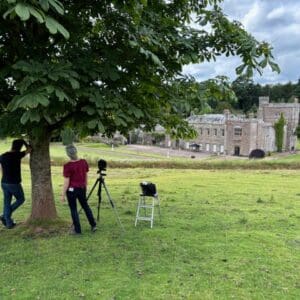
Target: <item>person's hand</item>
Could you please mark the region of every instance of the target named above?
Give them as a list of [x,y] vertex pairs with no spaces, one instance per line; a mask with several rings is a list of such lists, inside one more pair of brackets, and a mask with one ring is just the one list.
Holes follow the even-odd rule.
[[65,201],[65,195],[63,195],[65,194],[61,195],[61,202],[64,203]]

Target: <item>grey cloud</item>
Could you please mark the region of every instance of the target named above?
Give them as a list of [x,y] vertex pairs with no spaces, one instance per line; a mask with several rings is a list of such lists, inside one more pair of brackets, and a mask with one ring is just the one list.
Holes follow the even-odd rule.
[[[241,21],[247,30],[256,38],[261,41],[268,41],[274,48],[273,53],[275,58],[281,69],[281,74],[274,73],[269,69],[264,71],[263,76],[255,75],[254,80],[261,83],[271,83],[293,81],[297,81],[300,75],[300,1],[290,0],[225,0],[222,5],[225,13],[231,19]],[[235,73],[235,69],[240,63],[239,58],[222,58],[218,59],[217,63],[206,63],[198,65],[189,66],[188,68],[184,68],[184,72],[190,74],[196,74],[199,80],[204,80],[219,75],[224,75],[229,76],[232,80],[236,77]]]

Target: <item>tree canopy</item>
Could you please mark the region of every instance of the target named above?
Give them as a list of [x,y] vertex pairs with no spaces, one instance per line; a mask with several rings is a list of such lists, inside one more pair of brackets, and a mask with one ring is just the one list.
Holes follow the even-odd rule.
[[[37,124],[48,127],[52,131],[59,128],[68,121],[85,130],[94,130],[106,133],[112,133],[116,131],[126,132],[141,123],[152,129],[158,122],[167,128],[176,126],[179,136],[187,133],[169,100],[172,92],[168,87],[175,78],[181,75],[182,65],[214,59],[221,54],[241,56],[242,64],[236,71],[251,73],[253,69],[261,70],[268,63],[274,67],[270,47],[267,43],[259,43],[236,22],[230,22],[223,14],[217,1],[62,1],[53,0],[35,1],[20,1],[6,0],[0,6],[2,14],[0,38],[1,68],[1,105],[3,113],[2,118],[7,126],[11,123],[14,130],[10,127],[8,133],[20,131],[30,133]],[[190,25],[192,12],[196,15],[195,22],[201,29]],[[208,23],[213,30],[207,31],[203,30]]]
[[[27,134],[33,146],[31,172],[37,175],[32,177],[33,182],[41,180],[39,163],[41,158],[48,150],[46,140],[66,125],[75,127],[83,133],[96,132],[111,134],[118,130],[123,134],[143,123],[149,131],[158,123],[180,137],[188,135],[191,131],[178,112],[178,108],[174,103],[174,95],[173,82],[182,76],[182,66],[186,64],[214,60],[221,55],[238,55],[241,59],[241,64],[236,70],[238,74],[246,73],[250,76],[255,69],[260,72],[268,65],[278,72],[278,67],[273,61],[270,44],[263,42],[259,42],[242,28],[241,23],[227,19],[220,7],[221,0],[175,0],[171,1],[155,0],[126,1],[122,0],[87,0],[83,1],[35,0],[2,0],[0,4],[0,126],[2,135],[12,135]],[[33,203],[44,197],[41,191],[33,194]],[[33,189],[40,184],[35,182]],[[43,218],[47,213],[38,215]]]

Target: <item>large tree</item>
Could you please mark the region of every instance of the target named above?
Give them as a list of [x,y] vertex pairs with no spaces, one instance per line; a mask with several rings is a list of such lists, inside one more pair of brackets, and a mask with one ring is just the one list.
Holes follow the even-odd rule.
[[14,136],[24,134],[28,136],[33,149],[30,159],[30,166],[32,177],[32,208],[31,219],[52,219],[56,217],[56,212],[52,190],[49,151],[49,139],[66,125],[75,127],[83,133],[96,131],[108,134],[118,131],[125,133],[143,123],[149,131],[158,123],[180,137],[189,134],[190,130],[178,114],[174,101],[172,83],[174,79],[180,77],[183,65],[211,60],[220,55],[238,55],[241,59],[241,66],[237,68],[238,73],[246,72],[250,76],[254,69],[260,70],[268,65],[277,70],[277,66],[272,61],[271,47],[265,42],[260,43],[247,33],[239,23],[227,19],[220,8],[220,0],[175,0],[171,1],[155,0],[126,1],[122,0],[87,0],[83,1],[65,0],[1,0],[0,5],[0,112],[0,127],[2,135]]

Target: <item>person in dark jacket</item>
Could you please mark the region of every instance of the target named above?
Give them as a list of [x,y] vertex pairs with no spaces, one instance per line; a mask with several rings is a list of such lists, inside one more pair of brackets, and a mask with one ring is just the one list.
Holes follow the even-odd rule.
[[85,213],[91,227],[92,232],[96,231],[96,223],[92,212],[88,204],[86,195],[87,179],[87,175],[89,168],[87,161],[83,159],[78,159],[76,146],[72,145],[68,145],[66,148],[66,152],[70,159],[63,167],[64,184],[61,199],[63,203],[65,200],[65,196],[67,196],[68,203],[69,205],[74,228],[73,234],[81,234],[81,228],[78,211],[77,210],[77,198]]
[[[31,152],[32,148],[22,139],[13,140],[11,150],[2,154],[0,157],[0,163],[2,171],[1,187],[2,187],[4,198],[3,215],[0,216],[0,219],[4,226],[9,229],[13,228],[16,224],[12,218],[12,213],[20,206],[24,203],[25,199],[23,189],[21,183],[21,159],[27,154]],[[25,151],[21,151],[21,147],[25,146]],[[12,203],[13,196],[16,200]]]

